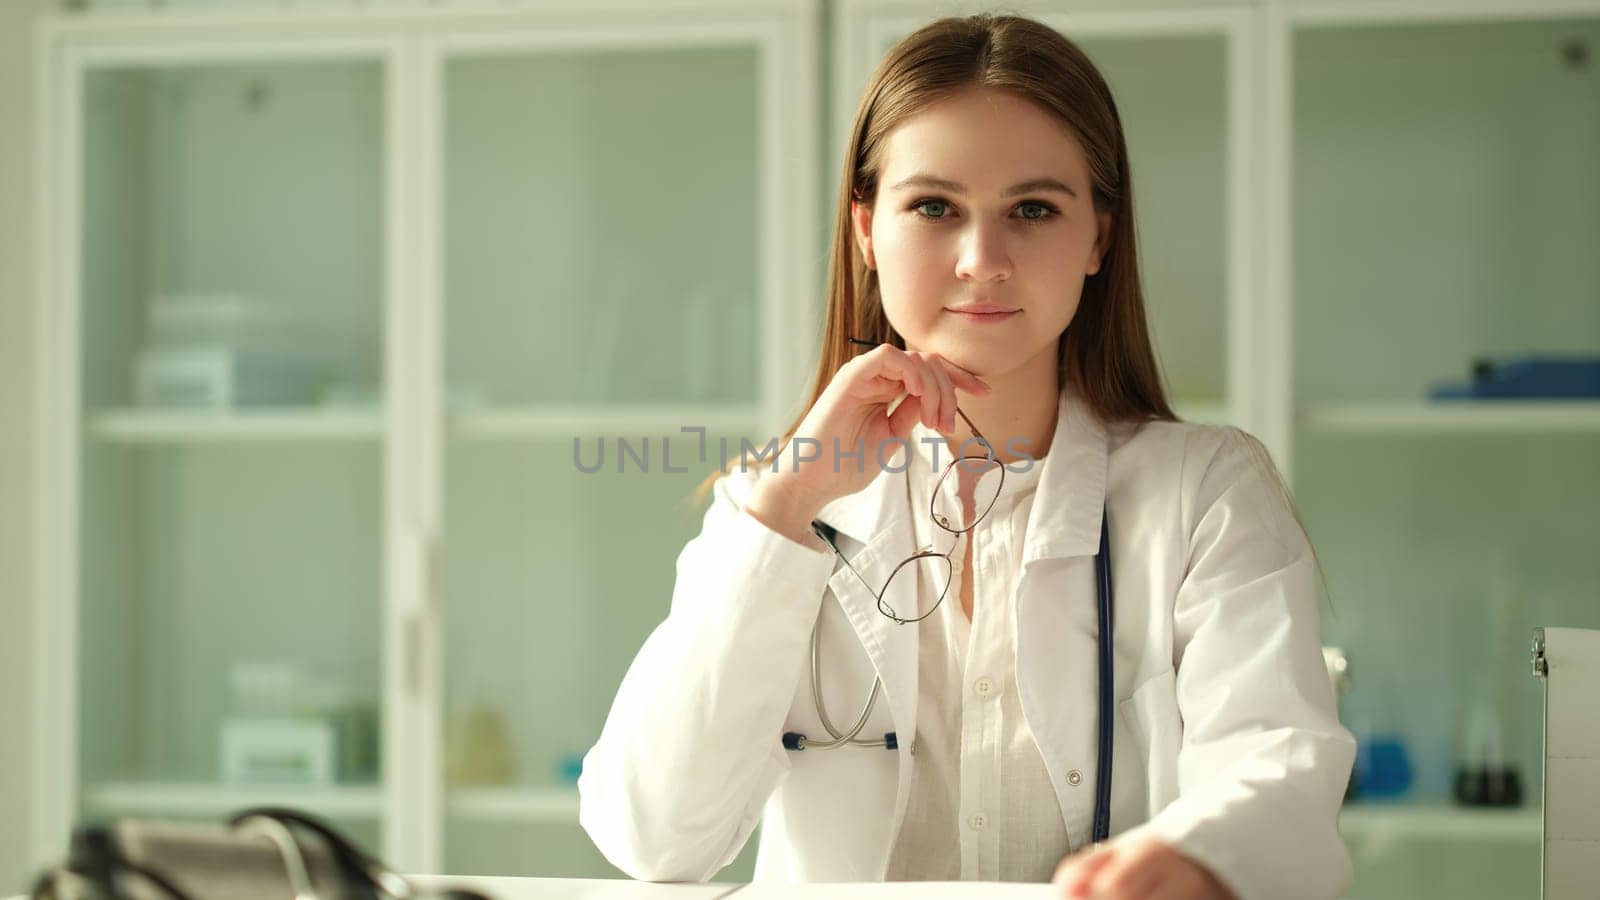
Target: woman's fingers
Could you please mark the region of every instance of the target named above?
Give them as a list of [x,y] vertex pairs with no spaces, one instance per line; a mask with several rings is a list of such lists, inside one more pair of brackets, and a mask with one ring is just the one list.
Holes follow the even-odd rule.
[[933,353],[918,351],[905,351],[887,344],[883,344],[858,359],[869,365],[868,371],[876,377],[900,381],[909,396],[901,405],[915,397],[918,418],[925,426],[946,433],[954,432],[956,416],[957,388],[976,394],[987,394],[991,388],[979,378]]
[[1102,844],[1074,854],[1064,859],[1058,867],[1052,880],[1053,884],[1062,888],[1063,896],[1067,898],[1081,898],[1089,896],[1088,891],[1099,871],[1111,862],[1115,852],[1112,847]]
[[[919,419],[930,428],[952,431],[956,413],[954,392],[958,389],[986,395],[988,388],[980,380],[930,353],[910,352],[883,343],[845,363],[834,375],[795,431],[795,437],[817,442],[823,447],[881,443],[889,436],[907,440]],[[847,475],[841,465],[805,467],[803,474],[797,457],[791,486],[824,503],[859,489],[874,476],[861,464]],[[878,452],[883,448],[862,446],[862,452]]]
[[1129,841],[1113,841],[1085,854],[1076,854],[1062,862],[1053,881],[1067,898],[1086,897],[1096,900],[1197,900],[1229,900],[1234,896],[1209,870],[1171,845],[1156,839],[1142,838]]
[[957,403],[954,386],[946,368],[937,357],[929,362],[930,369],[940,387],[941,404],[939,431],[948,434],[955,432],[955,424]]
[[908,354],[918,367],[920,374],[927,389],[923,397],[923,425],[937,431],[942,429],[941,423],[946,412],[946,402],[943,395],[943,389],[936,371],[938,367],[927,358],[927,354],[919,353]]
[[931,371],[924,361],[915,355],[884,343],[862,358],[874,364],[878,370],[901,381],[910,397],[901,403],[915,403],[919,419],[931,428],[937,421],[938,403],[937,384]]
[[888,426],[891,434],[897,438],[910,439],[912,426],[921,418],[921,409],[920,404],[912,402],[912,398],[908,396],[890,415]]
[[869,374],[898,381],[903,385],[906,393],[918,399],[918,406],[923,395],[929,387],[924,382],[922,371],[909,356],[902,351],[888,344],[884,344],[858,359],[866,367]]
[[[1108,900],[1138,900],[1157,895],[1155,888],[1170,874],[1161,856],[1151,844],[1137,843],[1122,848],[1090,878],[1088,897],[1104,897]],[[1189,900],[1191,894],[1162,891],[1161,896],[1170,896],[1177,900]]]

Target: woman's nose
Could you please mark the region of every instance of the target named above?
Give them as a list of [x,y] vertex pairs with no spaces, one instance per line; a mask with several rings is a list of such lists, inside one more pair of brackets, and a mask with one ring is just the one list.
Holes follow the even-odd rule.
[[956,275],[963,280],[985,282],[1009,278],[1012,266],[1003,226],[984,223],[978,223],[966,230],[962,237],[956,268]]

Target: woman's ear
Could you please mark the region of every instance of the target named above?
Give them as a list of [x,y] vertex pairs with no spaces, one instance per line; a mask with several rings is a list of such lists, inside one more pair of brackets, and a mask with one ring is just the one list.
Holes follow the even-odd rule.
[[872,249],[871,229],[872,211],[871,206],[858,200],[852,199],[850,208],[854,237],[868,268],[876,270],[875,258]]
[[1098,212],[1096,216],[1098,231],[1086,271],[1086,275],[1096,275],[1100,271],[1105,253],[1108,249],[1111,238],[1112,214],[1108,212]]

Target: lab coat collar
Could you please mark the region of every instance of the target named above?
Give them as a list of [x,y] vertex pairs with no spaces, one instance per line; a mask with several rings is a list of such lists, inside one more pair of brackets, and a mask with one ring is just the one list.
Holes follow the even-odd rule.
[[1103,511],[1106,500],[1109,442],[1106,426],[1073,385],[1067,385],[1061,392],[1056,427],[1050,448],[1043,459],[1038,486],[1027,527],[1023,566],[1037,559],[1092,556],[1098,552]]
[[[1094,555],[1098,551],[1102,510],[1105,504],[1109,448],[1107,428],[1075,388],[1069,384],[1060,391],[1057,420],[1051,445],[1042,462],[1037,491],[1027,527],[1023,565],[1038,559]],[[905,535],[888,541],[908,554],[915,549],[908,516],[912,513],[907,497],[905,468],[911,448],[901,445],[868,487],[824,505],[816,518],[865,545],[881,544],[892,535]],[[877,459],[867,458],[865,465],[877,465]]]

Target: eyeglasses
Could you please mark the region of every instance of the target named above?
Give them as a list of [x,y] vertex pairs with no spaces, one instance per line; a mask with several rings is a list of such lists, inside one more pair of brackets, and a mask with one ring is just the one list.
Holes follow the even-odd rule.
[[[838,548],[828,533],[817,532],[851,571],[874,596],[880,613],[898,624],[918,623],[933,613],[944,600],[953,579],[953,564],[951,557],[962,534],[970,532],[989,513],[999,496],[1005,473],[1005,466],[998,461],[992,443],[985,438],[958,406],[955,411],[987,452],[978,456],[967,454],[957,456],[944,468],[933,490],[929,506],[929,515],[935,525],[953,536],[950,548],[940,553],[928,545],[919,548],[895,567],[881,589],[875,591]],[[964,498],[958,498],[953,505],[944,495],[944,483],[962,464],[966,471],[976,473],[975,483],[981,484],[990,471],[999,471],[992,490],[972,497],[970,506]],[[904,617],[898,614],[884,598],[897,578],[913,578],[917,585],[931,585],[935,591],[913,591],[916,607],[914,616]],[[873,343],[851,337],[848,341],[859,346],[874,347]],[[901,402],[914,402],[909,396]]]

